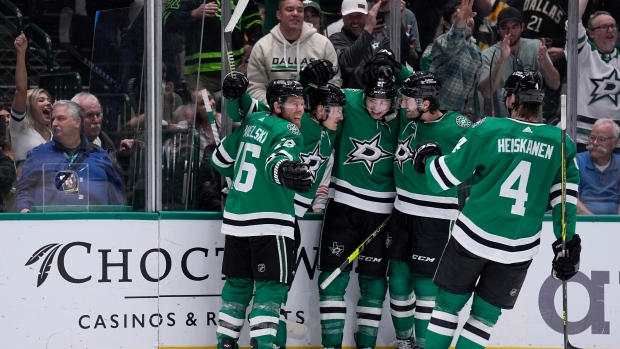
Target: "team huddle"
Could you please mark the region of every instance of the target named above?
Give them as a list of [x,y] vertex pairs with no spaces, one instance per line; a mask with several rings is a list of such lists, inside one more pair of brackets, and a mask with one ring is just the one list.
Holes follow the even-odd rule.
[[[247,95],[248,80],[240,73],[229,74],[221,84],[229,117],[242,124],[218,145],[211,160],[214,167],[231,181],[223,216],[222,232],[226,235],[222,271],[226,276],[217,331],[218,349],[235,349],[252,299],[249,317],[251,349],[286,348],[286,326],[279,316],[294,277],[295,256],[300,239],[297,219],[306,213],[322,183],[330,186],[320,237],[318,290],[323,348],[341,348],[347,308],[344,297],[352,266],[345,261],[364,242],[356,263],[360,294],[356,307],[357,331],[354,336],[358,348],[375,348],[384,300],[389,289],[391,316],[399,349],[426,348],[448,348],[457,332],[458,314],[473,294],[472,310],[455,343],[458,349],[485,348],[502,310],[513,308],[534,255],[538,252],[543,214],[551,207],[557,240],[553,247],[552,275],[564,281],[578,273],[581,247],[579,236],[574,232],[579,172],[573,160],[577,148],[569,138],[562,142],[561,129],[536,122],[543,96],[543,79],[538,71],[515,71],[505,83],[504,105],[510,113],[510,118],[485,118],[475,123],[457,111],[442,111],[439,104],[440,82],[431,72],[412,72],[397,62],[389,50],[381,50],[364,66],[364,90],[342,89],[327,82],[335,75],[329,60],[313,60],[302,69],[299,80],[277,79],[270,82],[266,92],[267,105]],[[471,183],[470,195],[460,206],[456,187],[463,182]],[[565,254],[562,248],[562,224],[565,228]]]

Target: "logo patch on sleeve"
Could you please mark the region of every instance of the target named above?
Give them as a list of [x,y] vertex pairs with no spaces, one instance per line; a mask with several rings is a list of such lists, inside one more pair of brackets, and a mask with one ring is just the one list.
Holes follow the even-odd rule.
[[462,115],[458,115],[455,120],[457,125],[463,128],[467,128],[471,127],[472,123],[468,118]]
[[297,126],[291,123],[290,122],[287,126],[288,130],[295,135],[300,135],[300,131],[297,127]]

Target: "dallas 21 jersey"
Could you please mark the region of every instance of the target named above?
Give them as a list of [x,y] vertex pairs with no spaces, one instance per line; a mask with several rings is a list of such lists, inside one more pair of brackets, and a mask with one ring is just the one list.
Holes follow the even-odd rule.
[[426,183],[425,175],[417,173],[413,167],[412,159],[413,151],[418,143],[430,140],[438,143],[444,152],[451,151],[465,134],[471,125],[471,121],[461,114],[449,110],[440,119],[430,122],[414,121],[401,114],[401,128],[398,135],[398,146],[395,153],[394,174],[397,196],[394,204],[395,208],[404,213],[417,216],[451,220],[455,220],[458,214],[458,203],[456,187],[437,193],[433,192]]
[[224,139],[212,155],[211,162],[215,169],[232,180],[223,215],[222,232],[227,235],[246,236],[276,235],[294,239],[294,224],[295,220],[293,203],[294,191],[274,182],[273,173],[275,164],[283,160],[300,161],[300,151],[303,143],[303,139],[299,130],[294,124],[278,117],[272,116],[267,112],[258,112],[251,114],[244,119],[240,127]]
[[[553,208],[554,231],[557,238],[561,236],[561,207],[562,157],[561,130],[555,126],[525,122],[507,118],[486,118],[473,125],[467,134],[458,143],[452,153],[439,157],[430,157],[426,164],[426,176],[429,187],[437,192],[453,187],[473,175],[471,194],[452,231],[452,236],[467,249],[479,256],[501,263],[514,263],[530,260],[538,251],[543,216],[550,201]],[[572,140],[566,139],[566,206],[567,240],[571,239],[575,231],[575,221],[579,172],[574,160],[576,148]]]

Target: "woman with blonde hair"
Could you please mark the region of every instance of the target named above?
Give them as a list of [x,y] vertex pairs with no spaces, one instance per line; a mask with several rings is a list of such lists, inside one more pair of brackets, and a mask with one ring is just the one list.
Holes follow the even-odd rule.
[[18,177],[21,173],[21,168],[26,159],[28,151],[41,144],[51,140],[52,134],[50,127],[50,121],[52,109],[52,102],[50,94],[45,89],[34,89],[28,90],[27,85],[26,54],[28,42],[24,34],[20,34],[16,39],[14,43],[16,50],[16,60],[15,81],[16,89],[11,110],[11,121],[9,125],[11,137],[11,145],[13,149],[18,175]]

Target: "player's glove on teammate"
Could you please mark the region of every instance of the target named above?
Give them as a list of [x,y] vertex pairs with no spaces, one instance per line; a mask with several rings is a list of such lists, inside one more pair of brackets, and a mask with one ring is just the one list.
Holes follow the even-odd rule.
[[[397,75],[402,69],[402,65],[396,60],[394,55],[392,51],[388,49],[381,49],[365,64],[364,69],[363,82],[366,83],[377,79],[380,77],[386,77],[384,72],[386,71],[389,72],[389,75]],[[390,69],[384,70],[386,69],[381,70],[380,67],[387,67]]]
[[281,160],[274,167],[274,179],[275,183],[286,187],[300,193],[304,193],[309,191],[312,185],[311,173],[310,172],[307,164],[299,162],[295,162],[287,160]]
[[230,72],[226,75],[222,84],[222,93],[224,97],[230,100],[236,100],[240,99],[247,90],[249,85],[249,81],[245,75],[241,73],[234,73],[234,79]]
[[312,61],[304,67],[300,73],[300,82],[304,88],[309,86],[315,88],[322,86],[326,84],[332,79],[335,74],[333,64],[331,61],[324,59],[318,59],[313,61]]
[[417,172],[422,174],[425,173],[425,167],[427,159],[431,156],[441,156],[442,154],[441,149],[438,143],[429,141],[421,141],[416,147],[412,160],[414,168]]
[[551,245],[554,253],[554,258],[552,262],[552,275],[555,279],[568,280],[574,276],[579,271],[581,247],[581,242],[579,234],[575,234],[571,240],[566,242],[566,253],[564,257],[562,257],[562,240],[558,239]]

